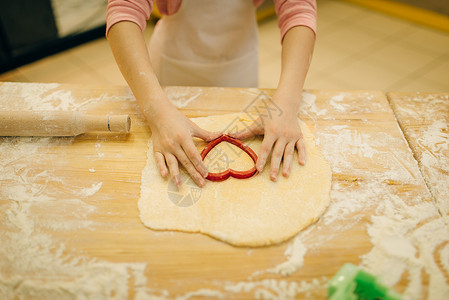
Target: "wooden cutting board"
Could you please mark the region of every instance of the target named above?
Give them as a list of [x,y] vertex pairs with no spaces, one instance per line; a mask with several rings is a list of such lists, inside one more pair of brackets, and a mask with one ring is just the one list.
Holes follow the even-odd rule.
[[[2,174],[0,178],[0,220],[2,245],[0,249],[0,285],[10,298],[20,295],[58,299],[68,295],[118,299],[157,296],[161,299],[219,298],[228,299],[265,298],[326,298],[327,282],[347,262],[361,265],[399,292],[421,298],[426,298],[437,283],[443,289],[448,286],[447,267],[437,258],[446,253],[447,240],[437,241],[435,247],[425,247],[433,238],[419,233],[425,230],[447,230],[437,211],[411,151],[404,138],[385,95],[376,91],[308,91],[303,98],[300,116],[316,135],[317,143],[332,167],[333,177],[330,206],[321,219],[293,239],[282,244],[260,248],[237,248],[204,235],[149,230],[141,224],[137,207],[140,191],[141,173],[146,161],[147,143],[151,134],[128,88],[117,86],[84,86],[45,84],[3,83],[0,87],[0,110],[45,109],[79,110],[86,113],[105,114],[131,114],[132,126],[130,135],[101,134],[93,133],[73,138],[0,138]],[[189,117],[207,116],[255,109],[269,100],[274,90],[220,88],[170,87],[165,89],[172,102]],[[390,249],[398,241],[399,249],[407,249],[415,255],[404,257]],[[426,214],[419,214],[425,208]]]
[[388,98],[391,103],[400,125],[408,142],[414,153],[429,188],[442,215],[447,218],[449,214],[449,93],[406,93],[396,92],[394,93],[388,93]]

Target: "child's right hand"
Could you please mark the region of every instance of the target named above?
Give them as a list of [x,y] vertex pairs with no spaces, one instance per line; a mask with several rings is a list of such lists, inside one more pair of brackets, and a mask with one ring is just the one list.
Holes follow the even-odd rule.
[[207,169],[202,159],[200,154],[194,144],[192,137],[197,137],[207,141],[213,140],[221,135],[221,132],[210,132],[203,129],[190,120],[180,112],[172,105],[171,104],[158,109],[155,115],[156,117],[148,120],[152,132],[153,146],[156,163],[161,174],[164,178],[169,174],[176,185],[179,186],[181,182],[179,173],[178,160],[180,161],[197,185],[203,187],[208,173]]

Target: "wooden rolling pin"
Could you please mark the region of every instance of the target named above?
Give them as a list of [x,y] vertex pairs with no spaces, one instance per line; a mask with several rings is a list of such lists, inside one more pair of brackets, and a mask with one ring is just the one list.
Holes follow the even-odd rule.
[[129,115],[113,115],[109,116],[91,115],[87,115],[80,112],[66,111],[0,111],[0,136],[76,136],[87,132],[98,131],[102,131],[122,133],[127,133],[130,131],[131,121]]

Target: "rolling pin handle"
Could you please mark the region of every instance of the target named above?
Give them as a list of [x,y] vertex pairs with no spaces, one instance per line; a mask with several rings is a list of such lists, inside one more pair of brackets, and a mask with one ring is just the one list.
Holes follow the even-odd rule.
[[131,125],[131,120],[129,116],[130,115],[115,115],[111,116],[108,116],[108,130],[111,132],[125,133],[129,133]]
[[85,132],[98,131],[103,131],[121,133],[129,133],[131,124],[131,120],[129,115],[113,115],[107,116],[87,115],[83,115],[84,119],[82,123],[86,124]]

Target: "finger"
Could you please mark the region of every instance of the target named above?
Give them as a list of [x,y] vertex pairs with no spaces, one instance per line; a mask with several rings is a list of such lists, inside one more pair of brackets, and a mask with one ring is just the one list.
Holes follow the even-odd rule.
[[208,173],[207,167],[205,165],[200,154],[197,149],[194,145],[192,141],[189,139],[181,145],[182,148],[186,154],[188,158],[193,165],[196,170],[200,173],[203,178],[207,177]]
[[171,175],[171,178],[176,185],[177,186],[181,185],[181,181],[179,173],[178,162],[176,158],[173,154],[169,153],[168,152],[165,156],[165,159],[167,163],[167,165]]
[[275,140],[274,136],[270,135],[265,135],[263,140],[261,146],[258,158],[256,163],[256,167],[259,172],[262,172],[268,157],[274,144]]
[[214,132],[208,131],[200,127],[196,124],[192,122],[193,130],[192,136],[199,138],[205,141],[210,141],[215,139],[219,137],[223,133],[220,131]]
[[198,172],[182,149],[180,147],[179,149],[175,154],[177,158],[181,163],[187,171],[198,186],[203,187],[205,183],[205,181],[201,174]]
[[168,173],[167,165],[166,164],[164,155],[161,152],[155,151],[154,154],[157,166],[162,177],[166,177]]
[[306,153],[305,144],[303,138],[301,137],[296,143],[296,147],[298,150],[298,161],[300,165],[305,165],[306,159]]
[[239,131],[232,133],[228,134],[232,137],[242,140],[252,137],[256,135],[260,135],[264,133],[263,126],[261,126],[261,124],[260,119],[258,119],[255,121],[249,126]]
[[291,165],[293,158],[295,148],[295,144],[293,143],[288,143],[285,147],[283,163],[283,176],[288,177],[290,173],[291,167]]
[[272,157],[271,156],[270,176],[271,180],[276,181],[279,173],[279,168],[283,155],[286,144],[285,140],[279,139],[278,139],[275,144],[273,148]]

